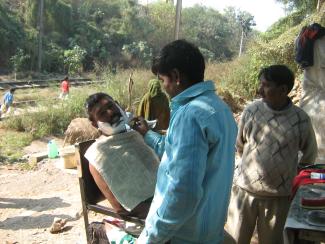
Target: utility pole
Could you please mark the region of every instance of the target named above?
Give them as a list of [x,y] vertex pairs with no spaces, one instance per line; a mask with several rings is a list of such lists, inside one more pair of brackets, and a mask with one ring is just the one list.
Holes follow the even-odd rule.
[[38,72],[41,73],[42,65],[42,48],[43,30],[43,16],[44,4],[44,0],[39,0],[39,31],[38,48]]
[[181,16],[182,4],[182,0],[177,0],[176,9],[175,27],[175,31],[174,35],[176,41],[177,39],[178,41],[179,37],[180,24]]

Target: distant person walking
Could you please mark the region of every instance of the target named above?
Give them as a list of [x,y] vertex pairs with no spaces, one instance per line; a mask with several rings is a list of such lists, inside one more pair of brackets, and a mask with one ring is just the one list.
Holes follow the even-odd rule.
[[6,92],[3,98],[3,104],[1,105],[0,118],[2,113],[3,114],[9,112],[10,112],[14,97],[15,88],[11,88],[10,90]]
[[67,76],[66,76],[61,83],[61,92],[59,98],[62,99],[66,99],[68,98],[70,85],[69,81],[69,77]]
[[155,127],[155,131],[161,130],[165,130],[168,128],[170,116],[169,101],[167,95],[162,91],[161,87],[160,80],[156,79],[149,80],[149,90],[143,97],[140,102],[137,112],[137,116],[141,116],[148,120],[157,120],[157,123]]

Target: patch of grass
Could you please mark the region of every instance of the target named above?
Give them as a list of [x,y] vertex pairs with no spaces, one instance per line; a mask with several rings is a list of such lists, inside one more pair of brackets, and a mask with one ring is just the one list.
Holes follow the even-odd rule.
[[16,165],[18,169],[23,170],[29,171],[31,170],[35,170],[37,167],[37,163],[33,162],[33,163],[26,161],[19,163]]
[[0,163],[11,163],[22,162],[23,151],[21,150],[26,146],[27,146],[31,143],[33,139],[31,134],[8,130],[7,131],[3,131],[1,132],[0,141],[0,155],[1,153]]
[[25,113],[19,116],[14,116],[7,119],[3,122],[3,127],[6,129],[12,129],[18,131],[25,132],[29,132],[33,140],[34,139],[41,138],[48,135],[62,135],[68,126],[72,119],[85,116],[84,107],[83,105],[87,95],[79,93],[80,94],[71,95],[69,99],[64,101],[58,100],[60,101],[54,100],[42,101],[34,112]]
[[53,98],[58,97],[59,92],[59,88],[49,87],[51,88],[41,88],[43,89],[36,88],[24,89],[20,90],[16,90],[14,97],[14,101],[17,102],[21,101],[34,100],[48,100],[49,98]]

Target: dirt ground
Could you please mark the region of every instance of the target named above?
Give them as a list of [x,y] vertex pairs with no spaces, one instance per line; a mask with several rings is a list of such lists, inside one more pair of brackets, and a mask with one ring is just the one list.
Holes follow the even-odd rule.
[[[14,166],[4,166],[0,164],[0,243],[12,244],[15,243],[37,244],[42,243],[76,243],[81,244],[86,243],[86,239],[83,220],[82,211],[77,173],[76,169],[62,169],[60,159],[45,159],[37,164],[37,169],[29,171],[21,170]],[[65,230],[57,234],[51,234],[49,230],[55,217],[63,218],[68,220]],[[25,148],[26,153],[38,152],[46,150],[46,140],[42,141],[34,141],[31,146]],[[90,214],[90,219],[99,221],[104,217],[99,215]],[[62,140],[57,140],[57,143],[62,145]]]

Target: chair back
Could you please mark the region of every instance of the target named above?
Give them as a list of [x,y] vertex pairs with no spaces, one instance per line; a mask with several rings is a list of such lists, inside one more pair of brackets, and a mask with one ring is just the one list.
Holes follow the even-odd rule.
[[88,141],[81,142],[77,144],[76,145],[76,156],[79,179],[80,186],[84,189],[81,192],[83,200],[89,204],[95,204],[105,199],[104,195],[102,193],[96,184],[90,172],[89,168],[89,164],[88,160],[84,157],[85,153],[90,146],[96,141],[94,140],[90,140]]

